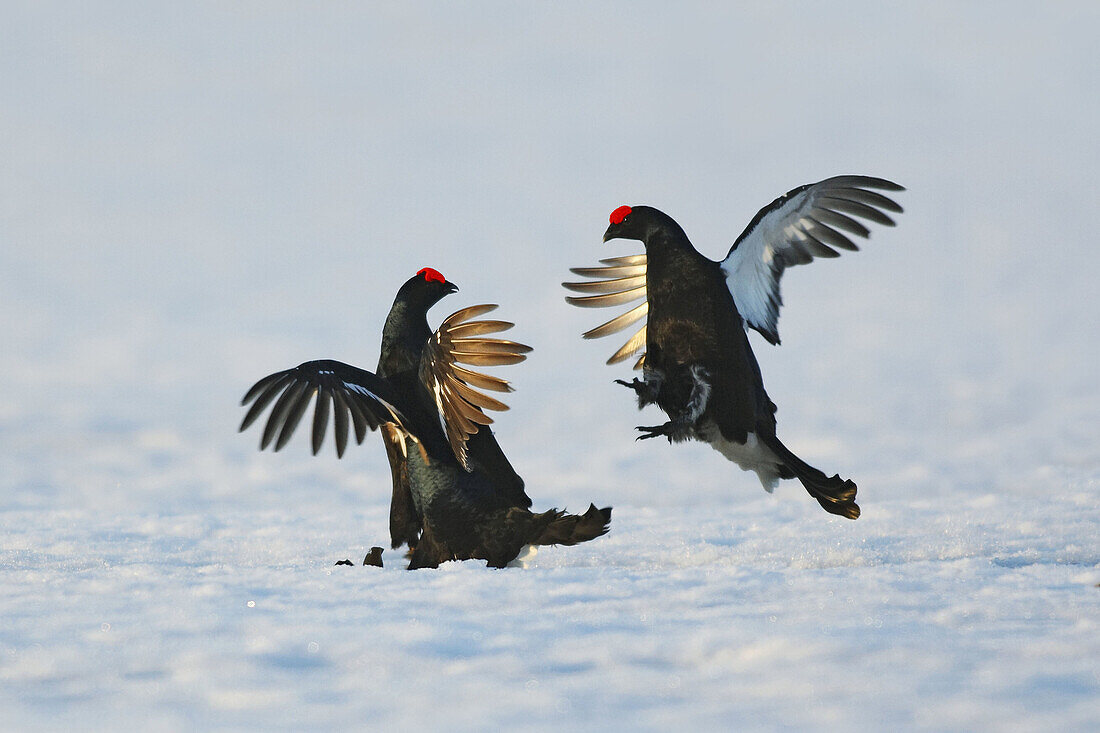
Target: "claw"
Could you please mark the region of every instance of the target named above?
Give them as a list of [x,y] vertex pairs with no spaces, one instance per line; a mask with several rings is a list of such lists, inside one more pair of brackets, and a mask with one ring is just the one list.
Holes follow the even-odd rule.
[[636,440],[641,440],[653,438],[663,435],[668,438],[669,442],[672,443],[672,437],[668,429],[672,424],[671,422],[660,426],[637,426],[636,430],[647,433],[637,437]]
[[660,426],[639,426],[635,429],[646,432],[635,440],[649,439],[659,436],[665,436],[670,443],[683,441],[691,438],[691,425],[681,420],[672,420]]
[[657,395],[654,384],[635,378],[630,382],[620,379],[614,380],[614,383],[620,384],[633,390],[638,400],[639,409],[656,401]]

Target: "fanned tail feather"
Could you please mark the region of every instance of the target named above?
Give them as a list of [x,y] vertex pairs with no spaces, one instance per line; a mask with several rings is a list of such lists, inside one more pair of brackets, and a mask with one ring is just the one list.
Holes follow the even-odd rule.
[[541,545],[573,545],[600,537],[608,532],[612,508],[608,507],[599,509],[591,503],[589,509],[581,516],[554,509],[536,516],[536,518],[549,518],[548,522],[537,538],[532,540],[530,544]]

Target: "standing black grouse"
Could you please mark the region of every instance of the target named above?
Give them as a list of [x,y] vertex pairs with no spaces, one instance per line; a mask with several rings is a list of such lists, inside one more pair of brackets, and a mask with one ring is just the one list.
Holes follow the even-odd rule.
[[885,212],[902,213],[900,205],[875,190],[902,191],[902,186],[879,178],[848,175],[795,188],[759,211],[720,263],[699,254],[674,219],[650,206],[622,206],[613,211],[603,241],[620,238],[641,240],[646,254],[603,259],[603,267],[573,268],[574,273],[595,280],[563,285],[587,296],[566,298],[570,303],[584,307],[614,306],[644,298],[639,306],[583,334],[590,339],[618,332],[643,319],[648,320],[607,362],[618,363],[644,350],[634,367],[642,369],[642,379],[615,381],[635,390],[640,407],[655,403],[671,418],[664,425],[640,428],[640,439],[664,436],[670,441],[703,440],[744,469],[755,471],[766,490],[772,491],[780,479],[797,478],[827,512],[854,519],[859,517],[855,482],[827,475],[798,458],[776,438],[776,407],[768,397],[746,330],[756,329],[770,344],[778,344],[779,282],[785,268],[810,262],[815,257],[839,257],[836,249],[858,250],[848,235],[870,236],[860,218],[891,227],[895,223]]
[[368,430],[382,429],[394,483],[389,522],[392,546],[410,545],[410,568],[435,567],[448,560],[483,559],[492,567],[505,567],[526,545],[575,544],[606,534],[612,509],[591,507],[581,516],[555,510],[534,514],[522,480],[504,455],[488,425],[493,422],[482,410],[507,410],[507,406],[477,389],[512,392],[507,381],[459,365],[492,366],[522,362],[530,347],[508,340],[484,336],[513,327],[506,321],[470,320],[496,309],[495,304],[466,307],[447,317],[433,334],[427,325],[427,310],[458,288],[433,269],[424,268],[402,285],[386,320],[376,374],[333,360],[313,361],[270,375],[256,383],[243,398],[242,406],[252,402],[239,430],[247,429],[274,400],[261,440],[261,450],[273,443],[277,452],[288,441],[316,394],[312,426],[312,447],[315,455],[323,443],[330,411],[333,415],[337,456],[342,456],[348,443],[349,421],[360,444]]

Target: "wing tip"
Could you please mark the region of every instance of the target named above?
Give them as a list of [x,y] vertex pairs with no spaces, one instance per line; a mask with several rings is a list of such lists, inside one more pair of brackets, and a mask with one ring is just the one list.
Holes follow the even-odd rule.
[[898,192],[908,190],[903,186],[890,180],[874,176],[870,176],[859,174],[848,174],[833,177],[832,179],[825,179],[838,182],[849,181],[853,185],[865,188],[871,188]]
[[781,346],[781,340],[777,328],[759,327],[752,326],[754,329],[758,331],[767,342],[774,346]]

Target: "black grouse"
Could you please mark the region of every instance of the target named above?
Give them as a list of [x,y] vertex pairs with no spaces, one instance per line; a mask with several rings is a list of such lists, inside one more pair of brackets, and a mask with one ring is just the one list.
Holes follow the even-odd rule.
[[855,482],[827,475],[798,458],[776,437],[776,407],[768,397],[746,331],[751,327],[772,344],[778,344],[779,282],[785,268],[810,262],[815,257],[838,257],[837,249],[858,250],[849,235],[869,237],[870,232],[860,219],[892,227],[895,223],[885,212],[902,213],[900,205],[875,190],[902,191],[902,186],[879,178],[848,175],[795,188],[759,211],[735,242],[722,262],[715,262],[697,252],[680,226],[667,214],[648,206],[621,206],[612,212],[603,241],[620,238],[641,240],[646,254],[603,259],[603,267],[572,269],[574,273],[594,280],[563,285],[586,296],[566,298],[570,303],[584,307],[612,306],[644,299],[637,307],[583,334],[590,339],[618,332],[643,319],[647,321],[607,362],[612,365],[644,350],[634,367],[642,369],[642,379],[615,381],[635,390],[640,408],[655,402],[670,420],[661,426],[639,427],[640,439],[664,436],[670,441],[703,440],[744,469],[755,471],[766,490],[772,491],[780,479],[797,478],[827,512],[854,519],[859,517]]
[[382,429],[394,483],[390,519],[392,547],[409,544],[410,569],[436,567],[447,560],[484,559],[491,567],[505,567],[526,545],[575,544],[606,534],[612,509],[591,507],[581,516],[555,510],[534,514],[522,480],[505,457],[488,425],[493,421],[483,410],[507,410],[507,406],[478,389],[511,392],[509,382],[460,365],[489,366],[520,363],[531,348],[512,341],[484,336],[511,328],[513,324],[494,320],[470,320],[496,309],[495,304],[466,307],[446,318],[434,333],[428,328],[427,312],[437,301],[459,289],[434,269],[424,268],[400,287],[383,329],[379,363],[375,373],[332,360],[311,361],[261,379],[246,393],[241,405],[252,403],[239,430],[245,430],[274,402],[262,436],[261,450],[272,444],[277,452],[287,443],[316,394],[312,425],[312,447],[315,455],[324,441],[330,411],[333,417],[337,456],[343,456],[351,426],[360,444],[369,430]]

